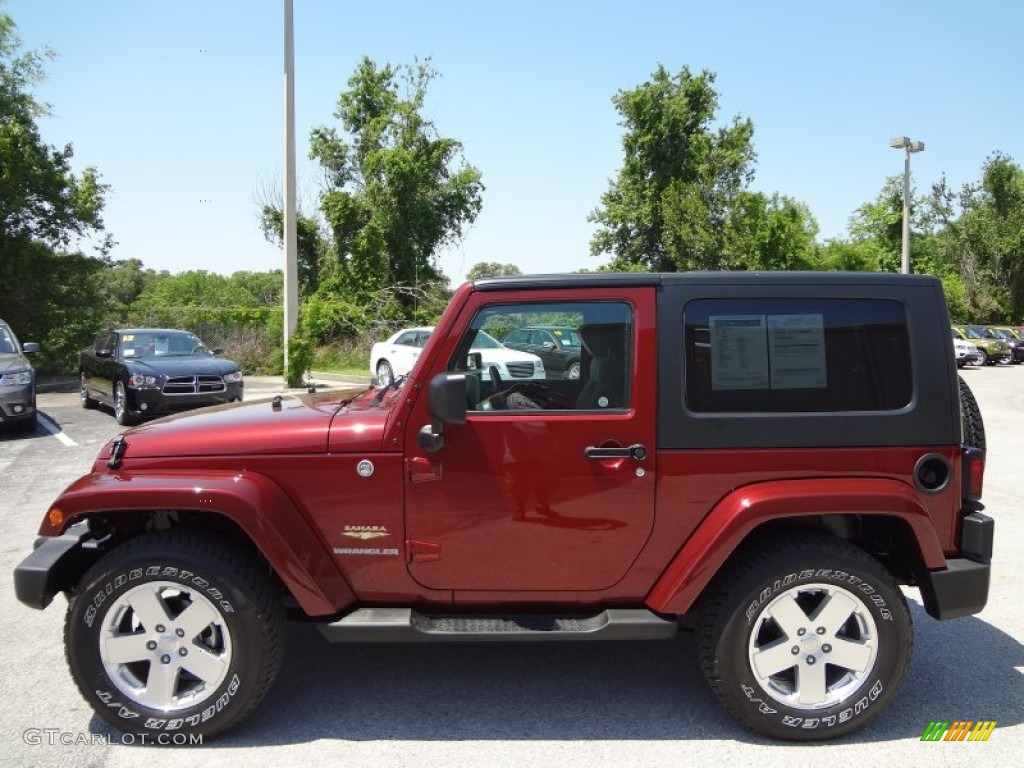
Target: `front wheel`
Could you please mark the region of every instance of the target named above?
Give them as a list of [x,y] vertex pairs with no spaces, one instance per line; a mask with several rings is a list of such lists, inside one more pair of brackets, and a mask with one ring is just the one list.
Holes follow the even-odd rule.
[[129,412],[126,391],[123,382],[118,381],[115,386],[114,395],[114,412],[115,418],[118,424],[124,426],[130,426],[134,423],[134,419]]
[[988,365],[992,363],[986,351],[979,348],[978,351],[979,355],[978,364],[979,366],[983,366]]
[[65,649],[71,673],[82,695],[101,718],[124,732],[147,735],[153,743],[170,743],[175,734],[211,735],[234,725],[251,712],[264,697],[276,675],[281,662],[283,616],[280,602],[265,571],[253,563],[254,556],[215,536],[188,531],[163,531],[144,535],[118,547],[90,568],[70,601],[65,626]]
[[87,409],[95,409],[97,406],[97,401],[90,396],[85,375],[83,371],[80,375],[80,400],[82,408]]
[[379,388],[386,388],[390,386],[393,380],[393,371],[390,364],[387,360],[381,360],[378,364],[376,369],[377,381]]
[[794,533],[790,536],[764,539],[734,560],[733,565],[719,576],[704,600],[699,629],[699,651],[704,672],[717,697],[745,725],[770,738],[807,741],[835,738],[862,727],[888,704],[901,683],[911,659],[913,642],[911,619],[904,598],[891,575],[872,557],[846,542],[824,535]]

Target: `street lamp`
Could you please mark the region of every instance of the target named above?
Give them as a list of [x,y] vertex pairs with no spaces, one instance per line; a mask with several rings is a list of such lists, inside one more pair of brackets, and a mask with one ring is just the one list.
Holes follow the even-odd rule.
[[891,137],[889,144],[891,148],[905,149],[905,159],[903,201],[902,242],[902,254],[901,273],[910,274],[909,234],[910,208],[910,155],[924,150],[925,146],[922,141],[912,141],[906,136]]

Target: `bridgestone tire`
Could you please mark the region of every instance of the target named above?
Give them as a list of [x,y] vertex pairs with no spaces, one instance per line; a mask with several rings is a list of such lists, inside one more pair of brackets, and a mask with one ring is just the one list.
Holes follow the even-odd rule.
[[740,552],[710,586],[699,613],[697,643],[703,671],[717,697],[736,718],[755,731],[770,738],[803,741],[829,740],[861,728],[884,709],[900,686],[912,657],[913,637],[911,618],[906,603],[894,579],[876,560],[854,546],[828,535],[793,531],[790,535],[764,539]]
[[145,736],[148,744],[193,744],[192,736],[211,736],[237,724],[253,710],[266,695],[280,667],[283,650],[283,609],[266,565],[261,568],[254,555],[224,539],[202,532],[178,530],[149,533],[117,547],[88,570],[70,600],[65,623],[65,650],[70,670],[82,696],[104,720],[123,732]]
[[965,445],[978,448],[986,451],[986,441],[984,425],[981,411],[973,394],[966,382],[958,376],[962,423],[963,441]]

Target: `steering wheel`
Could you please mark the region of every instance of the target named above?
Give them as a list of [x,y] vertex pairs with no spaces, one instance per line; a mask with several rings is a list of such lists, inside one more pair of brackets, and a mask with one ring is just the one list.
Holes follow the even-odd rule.
[[[494,395],[499,395],[504,389],[504,383],[496,366],[492,365],[488,368],[489,379],[495,391]],[[502,396],[493,398],[494,409],[505,409],[507,406],[507,400]]]

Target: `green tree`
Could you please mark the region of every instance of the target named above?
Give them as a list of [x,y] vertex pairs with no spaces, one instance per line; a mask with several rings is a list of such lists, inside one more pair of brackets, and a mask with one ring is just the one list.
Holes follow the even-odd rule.
[[960,241],[968,259],[972,260],[981,278],[991,280],[998,289],[992,291],[999,299],[1000,309],[983,320],[1015,320],[1024,317],[1024,170],[1010,157],[1001,153],[995,153],[986,160],[982,172],[982,180],[968,199],[959,224]]
[[737,116],[726,126],[713,127],[719,100],[711,71],[694,75],[685,67],[674,77],[660,64],[649,81],[630,91],[620,91],[612,100],[622,117],[624,158],[622,168],[589,220],[601,226],[591,241],[592,255],[613,254],[609,270],[642,268],[657,271],[736,269],[809,269],[818,266],[817,224],[806,205],[779,194],[768,195],[748,189],[754,173],[753,123]]
[[[901,268],[903,202],[903,184],[901,176],[889,176],[875,200],[861,205],[849,220],[849,228],[851,239],[856,242],[870,241],[874,244],[878,261],[874,268],[881,271],[899,272]],[[917,206],[912,203],[912,215]],[[912,233],[917,232],[916,228],[911,226]]]
[[103,275],[103,287],[108,297],[108,306],[112,309],[123,309],[132,305],[147,287],[160,279],[169,275],[165,270],[159,273],[152,269],[144,268],[142,261],[136,258],[130,258],[112,263]]
[[713,87],[715,75],[707,70],[694,76],[686,66],[674,77],[660,64],[649,81],[629,91],[619,91],[612,100],[622,118],[624,159],[622,167],[589,220],[600,225],[591,242],[592,255],[612,254],[616,263],[627,265],[639,264],[656,271],[723,268],[736,258],[727,248],[735,211],[734,203],[752,178],[755,155],[752,145],[753,123],[735,116],[729,125],[714,129],[712,125],[718,105],[718,96]]
[[[296,220],[297,245],[296,252],[298,286],[300,299],[309,296],[319,287],[323,270],[327,264],[330,252],[330,245],[316,218],[297,213]],[[267,241],[279,247],[283,247],[283,213],[280,206],[276,206],[268,202],[263,204],[260,214],[260,226]]]
[[485,262],[478,262],[471,267],[466,276],[466,281],[471,281],[486,278],[513,276],[517,276],[522,274],[520,270],[516,265],[509,263]]
[[[76,350],[91,340],[98,312],[105,300],[98,281],[113,240],[103,232],[102,210],[107,189],[94,168],[86,168],[79,176],[71,171],[72,145],[59,149],[44,142],[36,122],[48,109],[34,98],[31,90],[44,78],[43,64],[52,52],[22,52],[12,18],[0,13],[0,276],[0,305],[6,318],[21,336],[43,344],[43,368],[67,366]],[[99,257],[85,256],[77,251],[95,236]]]
[[[427,87],[436,74],[426,61],[411,67],[378,66],[365,56],[339,99],[335,113],[341,128],[321,125],[311,133],[311,155],[324,169],[325,185],[319,205],[330,232],[335,273],[348,298],[364,303],[373,300],[380,290],[395,286],[418,286],[436,281],[442,277],[435,263],[437,251],[461,238],[464,227],[473,222],[481,207],[481,173],[462,159],[462,144],[455,139],[439,136],[433,124],[424,116]],[[411,310],[413,304],[403,299],[403,305]]]
[[42,140],[35,120],[48,113],[48,109],[31,95],[31,89],[44,78],[43,61],[54,56],[51,51],[20,53],[21,41],[14,32],[15,24],[9,16],[0,14],[0,158],[4,159],[0,167],[0,244],[7,240],[33,239],[55,247],[67,246],[77,239],[103,229],[101,214],[107,187],[99,182],[99,175],[95,168],[86,168],[79,178],[71,171],[72,145],[57,149]]
[[282,304],[283,288],[283,273],[279,270],[266,272],[237,271],[230,276],[230,281],[248,294],[252,306],[259,306],[276,307]]
[[722,265],[735,269],[766,270],[807,270],[821,268],[820,249],[816,241],[818,226],[808,207],[804,204],[776,193],[770,196],[753,192],[742,192],[736,197],[726,234]]

